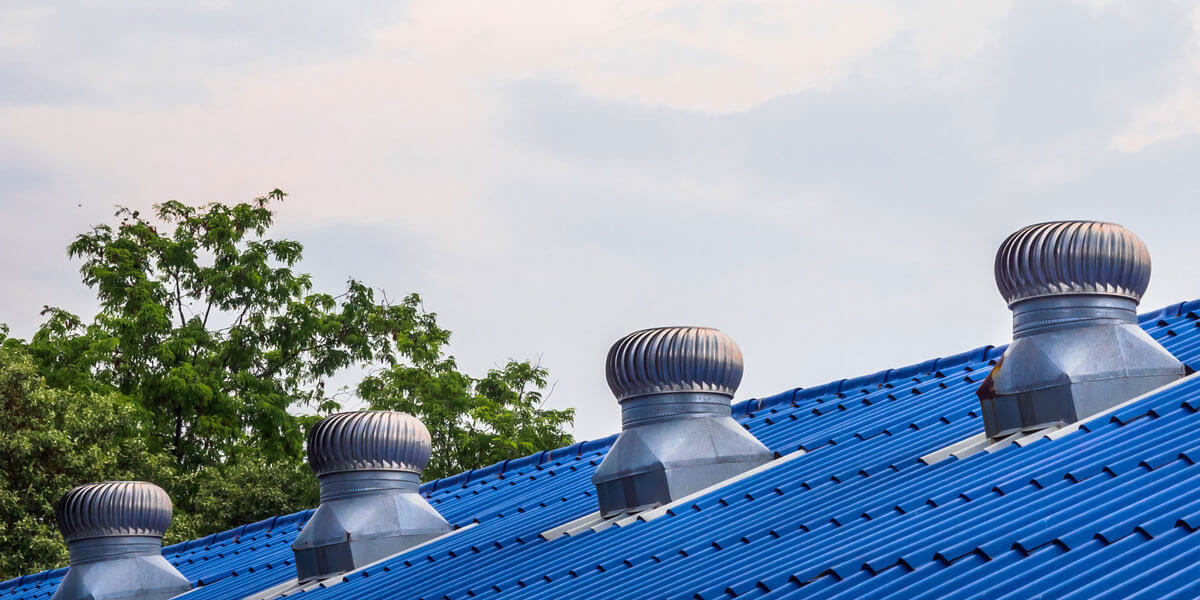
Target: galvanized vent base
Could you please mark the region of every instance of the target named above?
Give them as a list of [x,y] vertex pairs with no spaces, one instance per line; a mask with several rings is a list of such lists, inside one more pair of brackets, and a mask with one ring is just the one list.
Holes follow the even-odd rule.
[[1134,323],[1126,323],[1054,328],[1017,336],[979,390],[985,430],[989,438],[996,439],[1012,433],[1079,421],[1134,397],[1172,382],[1185,374],[1184,365]]
[[673,419],[627,428],[621,433],[594,476],[601,516],[605,517],[644,510],[669,502],[771,461],[774,454],[729,416],[727,403],[725,415]]
[[733,340],[719,330],[702,327],[663,327],[635,331],[614,343],[606,360],[606,380],[622,408],[622,432],[591,479],[596,487],[600,514],[604,518],[646,510],[666,504],[771,461],[774,454],[731,417],[730,402],[743,376],[742,354]]
[[1010,235],[997,250],[994,267],[997,286],[1013,314],[1013,342],[978,390],[986,435],[992,441],[1057,425],[1075,423],[1184,376],[1185,367],[1138,326],[1136,308],[1147,287],[1151,271],[1150,255],[1142,239],[1118,224],[1091,221],[1056,221],[1027,226]]
[[[161,538],[152,536],[126,536],[119,538],[99,538],[79,540],[69,544],[73,558],[70,568],[51,600],[130,600],[165,600],[191,590],[191,583],[161,556]],[[74,557],[102,554],[108,558],[81,562]],[[114,557],[114,552],[121,552],[124,556]]]
[[414,473],[391,471],[355,471],[321,475],[322,502],[293,544],[298,580],[304,582],[345,572],[396,554],[451,531],[451,527],[417,491],[418,478]]
[[372,539],[344,540],[338,543],[301,550],[294,551],[298,574],[297,581],[303,583],[351,571],[373,562],[399,553],[445,534],[430,533],[401,535],[393,537]]

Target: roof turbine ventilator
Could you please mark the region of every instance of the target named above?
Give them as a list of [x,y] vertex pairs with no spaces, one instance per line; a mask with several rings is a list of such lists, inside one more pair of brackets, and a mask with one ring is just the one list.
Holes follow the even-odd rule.
[[615,342],[607,355],[606,378],[622,409],[622,432],[593,476],[602,517],[635,512],[662,505],[770,461],[774,454],[731,417],[730,402],[744,374],[741,351],[730,337],[716,329],[700,327],[665,327],[636,331]]
[[336,414],[323,419],[308,433],[307,448],[309,463],[320,480],[320,504],[293,544],[299,582],[337,575],[400,552],[450,531],[452,526],[418,493],[420,474],[430,461],[431,435],[420,420],[406,413],[390,411],[362,411]]
[[994,440],[1013,434],[1076,422],[1182,377],[1186,368],[1137,324],[1136,308],[1147,287],[1151,271],[1150,255],[1142,239],[1118,224],[1089,221],[1059,221],[1026,226],[1008,237],[997,251],[994,268],[997,285],[1013,313],[1013,342],[978,390],[987,436]]
[[69,549],[69,570],[51,600],[106,600],[113,599],[160,600],[172,597],[191,590],[190,581],[161,555],[162,538],[172,519],[172,503],[167,493],[156,485],[144,482],[119,481],[79,485],[64,495],[56,506],[56,520]]

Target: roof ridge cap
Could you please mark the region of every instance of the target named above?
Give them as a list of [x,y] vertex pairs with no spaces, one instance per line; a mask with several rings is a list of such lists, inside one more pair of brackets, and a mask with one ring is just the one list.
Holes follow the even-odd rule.
[[1200,299],[1192,299],[1175,303],[1153,310],[1139,314],[1138,319],[1139,324],[1163,318],[1170,318],[1182,316],[1188,312],[1194,311],[1200,309]]
[[33,583],[43,581],[59,574],[65,575],[69,567],[58,567],[60,568],[50,569],[30,574],[18,576],[4,581],[0,581],[0,590],[6,590],[10,588],[14,588]]
[[570,456],[577,457],[583,453],[596,450],[601,447],[610,446],[619,434],[615,433],[605,437],[579,441],[564,447],[537,452],[521,457],[503,460],[481,467],[461,472],[456,474],[422,483],[418,489],[419,493],[427,497],[435,492],[455,487],[463,487],[480,479],[476,477],[500,476],[510,472],[517,467],[524,467],[530,464],[539,465],[551,460],[557,460]]
[[999,356],[1008,345],[985,345],[952,355],[932,358],[907,365],[886,369],[867,375],[834,380],[812,387],[798,387],[791,390],[763,398],[753,398],[734,403],[732,409],[735,415],[751,413],[794,400],[797,396],[814,397],[831,393],[837,394],[847,390],[852,390],[861,385],[882,385],[894,381],[897,375],[906,376],[910,373],[933,373],[939,370],[973,362],[982,362]]

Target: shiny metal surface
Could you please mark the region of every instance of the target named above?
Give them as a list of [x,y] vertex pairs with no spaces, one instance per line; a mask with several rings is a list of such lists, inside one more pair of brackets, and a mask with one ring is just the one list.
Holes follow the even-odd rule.
[[731,338],[719,330],[701,327],[666,327],[633,332],[615,343],[608,354],[606,369],[608,384],[622,406],[622,432],[593,477],[602,516],[636,512],[664,504],[765,463],[774,455],[730,416],[730,401],[743,376],[742,354]]
[[419,420],[405,413],[390,411],[362,411],[330,415],[314,427],[308,438],[308,461],[321,482],[321,503],[293,544],[298,580],[302,582],[339,574],[403,551],[449,531],[451,527],[418,492],[420,473],[429,462],[431,447],[430,433]]
[[997,285],[1013,312],[1013,342],[978,390],[987,435],[993,439],[1057,424],[1073,423],[1184,376],[1184,366],[1137,325],[1136,307],[1147,287],[1151,266],[1148,250],[1137,236],[1117,224],[1086,221],[1043,223],[1020,229],[1003,243],[997,253],[995,267]]
[[359,411],[334,414],[321,420],[309,433],[307,447],[309,464],[317,475],[342,471],[374,470],[398,470],[419,473],[428,465],[431,451],[431,439],[429,431],[419,419],[405,413],[394,411]]
[[716,329],[704,327],[663,327],[636,331],[625,336],[611,347],[606,364],[606,374],[609,387],[618,400],[651,394],[687,392],[708,392],[732,397],[741,381],[743,372],[743,359],[739,348],[729,336]]
[[627,429],[663,420],[686,416],[730,416],[730,398],[722,394],[702,392],[700,393],[682,393],[658,394],[629,398],[622,402],[622,428]]
[[1010,305],[1030,298],[1068,294],[1096,294],[1125,297],[1139,302],[1149,282],[1151,265],[1149,253],[1143,241],[1132,232],[1117,224],[1092,221],[1056,221],[1026,226],[1009,236],[998,250],[994,265],[996,282],[1001,294]]
[[1013,337],[1018,338],[1046,332],[1088,326],[1132,324],[1137,323],[1136,302],[1124,297],[1095,295],[1087,296],[1066,295],[1068,296],[1043,297],[1021,302],[1012,307],[1013,317]]
[[77,486],[62,497],[55,508],[57,522],[64,539],[69,542],[74,540],[92,537],[127,535],[145,535],[162,537],[170,523],[172,512],[172,504],[168,495],[162,488],[148,482],[116,481]]
[[170,524],[173,506],[165,491],[152,483],[121,481],[78,486],[63,496],[56,507],[56,519],[70,552],[70,569],[54,595],[55,600],[113,599],[120,598],[158,600],[172,597],[190,589],[190,582],[161,556],[162,537]]

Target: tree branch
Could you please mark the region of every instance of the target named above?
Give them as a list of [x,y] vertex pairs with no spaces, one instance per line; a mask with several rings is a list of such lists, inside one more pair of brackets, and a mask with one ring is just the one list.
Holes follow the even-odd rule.
[[235,325],[231,326],[230,329],[234,327],[240,327],[242,324],[245,316],[250,308],[251,304],[248,302],[243,308],[236,321],[235,320]]
[[213,291],[210,286],[209,295],[209,299],[204,315],[202,323],[205,329],[207,329],[207,324],[213,303]]
[[303,354],[313,352],[317,350],[330,348],[336,343],[344,341],[347,332],[344,327],[335,337],[327,339],[321,343],[308,346],[297,350],[286,356],[273,366],[269,367],[257,376],[261,379],[267,379],[272,377],[282,368]]
[[175,284],[175,296],[179,317],[181,321],[180,327],[186,326],[186,320],[184,316],[182,305],[182,296],[177,268],[172,274]]

